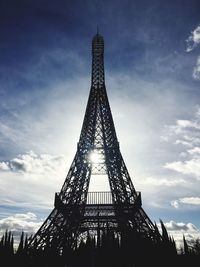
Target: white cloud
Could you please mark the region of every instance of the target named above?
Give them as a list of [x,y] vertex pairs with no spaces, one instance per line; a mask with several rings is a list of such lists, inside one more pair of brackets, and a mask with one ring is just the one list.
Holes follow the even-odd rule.
[[[172,220],[168,222],[166,222],[164,223],[169,235],[174,238],[177,247],[179,250],[182,246],[183,248],[183,234],[188,242],[189,242],[193,240],[194,239],[200,238],[200,232],[198,228],[193,224],[191,223],[175,222]],[[159,229],[161,232],[160,225],[160,224],[158,224]]]
[[176,200],[173,200],[171,203],[171,205],[175,207],[175,208],[179,208],[181,206],[186,205],[190,205],[191,207],[194,206],[200,207],[200,197],[182,197],[184,198],[180,198]]
[[167,131],[166,134],[167,138],[163,139],[167,142],[174,140],[173,143],[180,146],[181,151],[179,153],[182,159],[171,162],[164,163],[164,168],[176,171],[176,172],[187,175],[192,175],[199,180],[200,174],[200,137],[199,139],[200,133],[200,108],[198,108],[194,116],[191,120],[177,120],[175,125],[171,125],[166,127]]
[[187,45],[186,51],[189,52],[193,50],[195,48],[200,44],[200,25],[193,31],[192,31],[190,35],[186,41]]
[[[198,46],[199,46],[200,42],[200,24],[195,30],[191,32],[191,34],[186,41],[187,46],[186,49],[187,52],[191,52],[193,50]],[[196,61],[196,65],[193,70],[193,75],[192,75],[195,80],[200,80],[200,56],[198,56]]]
[[0,236],[2,236],[5,232],[7,230],[12,232],[14,237],[15,244],[17,244],[19,241],[22,231],[29,236],[32,234],[33,234],[38,230],[42,223],[42,221],[38,221],[38,220],[37,216],[33,213],[29,212],[25,213],[20,213],[0,219]]
[[166,170],[169,170],[170,176],[174,174],[174,180],[180,179],[184,181],[183,183],[177,184],[177,186],[174,190],[174,194],[169,192],[170,197],[168,199],[171,206],[176,209],[181,211],[186,210],[184,211],[191,210],[195,212],[200,211],[200,199],[198,189],[200,186],[200,145],[199,141],[200,131],[200,110],[197,106],[197,110],[191,119],[183,120],[185,119],[177,120],[176,119],[176,123],[167,127],[166,135],[164,135],[164,141],[174,144],[174,160],[164,163],[163,166]]
[[192,147],[192,143],[187,141],[181,140],[176,140],[174,143],[174,144],[179,145],[180,144],[185,146]]
[[194,66],[193,74],[193,78],[196,80],[200,80],[200,55],[197,59],[196,64],[195,68]]
[[171,221],[166,223],[165,224],[165,225],[167,229],[167,230],[171,231],[175,231],[179,230],[180,232],[180,230],[187,231],[198,231],[198,230],[192,223],[188,223],[186,224],[181,222],[177,223],[173,221]]
[[0,170],[6,171],[9,170],[9,166],[8,166],[7,162],[0,162]]
[[190,152],[192,148],[196,146],[196,147],[200,146],[200,137],[199,139],[200,133],[200,116],[199,112],[200,108],[197,108],[197,110],[194,117],[190,120],[176,120],[176,123],[173,125],[165,126],[166,133],[162,137],[163,142],[164,141],[169,142],[174,139],[173,143],[177,145],[182,145],[187,147],[191,147]]
[[188,120],[177,120],[176,124],[177,122],[177,126],[181,127],[180,128],[195,127],[195,124],[192,122]]
[[177,200],[173,200],[172,202],[171,200],[171,206],[172,206],[177,209],[179,208],[179,202]]
[[15,158],[5,162],[0,162],[0,170],[4,170],[17,172],[37,174],[47,174],[52,173],[56,174],[58,171],[58,169],[62,170],[64,166],[65,163],[66,165],[66,159],[63,155],[61,156],[54,156],[47,154],[42,154],[38,155],[36,154],[32,151],[30,151],[25,154],[21,154],[19,155]]
[[[67,166],[67,161],[65,156],[61,155],[58,156],[46,154],[37,154],[32,151],[28,152],[28,153],[19,155],[11,160],[0,163],[0,199],[1,205],[13,207],[24,208],[31,210],[31,209],[36,208],[49,209],[53,204],[53,199],[55,191],[59,191],[65,179],[67,173],[66,164]],[[9,189],[9,195],[8,192],[8,187]]]
[[200,177],[200,158],[194,158],[187,161],[177,161],[169,163],[166,163],[164,166],[164,168],[167,168],[178,172],[184,174],[190,174],[194,175],[198,180]]
[[196,205],[200,205],[200,197],[187,197],[179,199],[180,202],[186,204]]
[[200,153],[200,147],[195,147],[193,148],[189,150],[188,149],[188,153],[192,155],[197,155],[195,154],[199,155]]

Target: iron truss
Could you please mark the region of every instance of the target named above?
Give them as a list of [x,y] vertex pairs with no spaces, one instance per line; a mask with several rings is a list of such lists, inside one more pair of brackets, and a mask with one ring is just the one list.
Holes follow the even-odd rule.
[[[85,232],[100,233],[107,227],[112,228],[118,233],[126,228],[131,228],[145,237],[155,240],[160,237],[156,227],[151,221],[142,208],[141,198],[141,194],[135,190],[121,153],[115,129],[110,107],[106,90],[104,72],[104,41],[102,36],[97,33],[92,40],[92,72],[91,87],[81,132],[76,153],[66,178],[60,192],[55,194],[55,207],[38,231],[29,242],[29,247],[42,248],[50,244],[54,244],[58,250],[62,252],[67,245],[73,247],[81,235]],[[89,185],[91,174],[107,174],[110,187],[110,192],[99,192],[88,193]],[[94,152],[99,160],[95,161],[91,159]]]

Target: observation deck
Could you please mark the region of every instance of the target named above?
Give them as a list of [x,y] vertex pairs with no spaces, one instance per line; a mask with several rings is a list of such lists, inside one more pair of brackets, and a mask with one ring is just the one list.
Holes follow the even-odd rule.
[[118,227],[117,220],[120,216],[124,220],[131,219],[141,206],[142,205],[141,200],[141,193],[137,191],[137,196],[134,202],[127,203],[113,204],[111,192],[107,191],[101,192],[88,192],[86,205],[80,204],[64,204],[60,198],[58,193],[55,194],[55,208],[61,212],[66,216],[70,216],[71,213],[75,220],[81,218],[82,223],[81,224],[81,231],[85,231],[86,229],[91,230],[101,229],[105,229],[105,225],[109,226],[110,228],[114,228]]

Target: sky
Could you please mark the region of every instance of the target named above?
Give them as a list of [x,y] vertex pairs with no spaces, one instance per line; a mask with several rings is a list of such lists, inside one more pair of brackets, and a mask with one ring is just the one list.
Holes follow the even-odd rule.
[[200,0],[126,0],[122,1],[70,0],[0,0],[0,148],[0,236],[7,229],[12,230],[16,237],[22,232],[34,233],[53,209],[54,194],[61,189],[74,156],[81,129],[90,88],[91,78],[91,41],[97,30],[97,25],[105,43],[105,74],[106,86],[121,152],[136,190],[141,191],[143,208],[153,222],[159,223],[160,219],[164,222],[169,232],[178,243],[184,235],[188,239],[200,237],[200,14]]

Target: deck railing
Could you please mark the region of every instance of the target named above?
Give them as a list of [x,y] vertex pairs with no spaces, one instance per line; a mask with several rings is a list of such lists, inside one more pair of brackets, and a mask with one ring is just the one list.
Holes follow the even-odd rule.
[[98,192],[88,192],[87,199],[87,204],[113,204],[112,199],[112,197],[111,192],[107,191],[98,191],[100,192],[96,191]]

